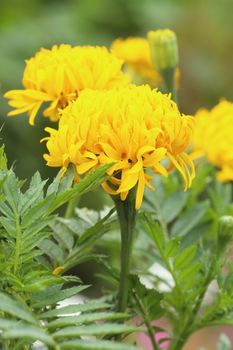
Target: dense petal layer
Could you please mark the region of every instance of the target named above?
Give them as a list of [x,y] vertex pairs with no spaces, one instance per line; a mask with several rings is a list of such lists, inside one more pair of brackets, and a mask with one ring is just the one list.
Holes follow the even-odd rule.
[[185,148],[189,145],[192,136],[193,118],[181,115],[175,103],[171,101],[169,96],[163,94],[146,86],[137,87],[132,85],[118,90],[100,91],[84,90],[78,100],[69,104],[62,112],[58,130],[48,129],[50,136],[47,142],[49,154],[45,156],[48,165],[54,166],[60,162],[60,166],[66,167],[69,162],[74,164],[78,174],[83,174],[103,164],[113,164],[108,171],[109,179],[102,187],[111,195],[119,195],[122,200],[126,198],[130,190],[136,187],[136,210],[141,206],[145,186],[153,190],[150,182],[154,177],[146,173],[148,170],[168,177],[168,171],[162,162],[166,158],[170,159],[171,163],[176,167],[183,177],[186,189],[190,186],[195,173],[192,161],[185,152]]

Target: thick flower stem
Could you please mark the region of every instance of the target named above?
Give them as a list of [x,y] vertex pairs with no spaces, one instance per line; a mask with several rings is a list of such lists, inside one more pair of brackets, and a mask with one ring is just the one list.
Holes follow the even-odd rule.
[[135,228],[135,219],[136,215],[135,204],[135,197],[134,193],[130,193],[125,201],[121,201],[120,199],[115,200],[115,203],[119,221],[121,230],[121,263],[120,282],[118,296],[118,304],[117,308],[119,312],[124,312],[127,307],[129,287],[129,278],[131,263],[132,251],[133,243]]

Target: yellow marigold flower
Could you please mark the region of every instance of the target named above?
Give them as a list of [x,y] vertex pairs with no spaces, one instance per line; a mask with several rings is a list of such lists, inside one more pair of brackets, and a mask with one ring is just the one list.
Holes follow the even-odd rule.
[[218,178],[222,181],[226,181],[233,180],[233,103],[223,100],[211,110],[201,109],[196,114],[196,121],[194,131],[193,143],[194,153],[205,155],[209,161],[211,163],[220,169],[218,173]]
[[182,116],[178,110],[177,105],[167,96],[147,86],[137,87],[132,85],[125,88],[103,92],[86,90],[80,94],[79,99],[69,104],[61,113],[58,130],[46,128],[50,135],[47,139],[47,146],[49,153],[44,156],[49,166],[59,166],[65,171],[69,163],[75,164],[77,174],[83,174],[104,164],[115,163],[108,172],[110,178],[108,182],[103,184],[103,188],[111,195],[119,195],[124,201],[130,190],[136,186],[136,210],[141,206],[145,186],[153,189],[150,183],[153,177],[147,171],[165,176],[169,175],[168,171],[160,161],[166,158],[179,170],[184,179],[185,189],[190,186],[194,175],[193,163],[185,151],[191,140],[193,125],[193,118],[188,116]]
[[5,97],[10,99],[9,105],[16,108],[7,115],[11,116],[27,112],[29,116],[29,123],[33,126],[35,117],[42,104],[46,101],[50,105],[44,110],[43,115],[50,118],[53,122],[59,120],[59,109],[66,107],[69,101],[76,99],[80,92],[86,88],[105,90],[126,85],[129,81],[129,77],[121,72],[122,61],[109,52],[106,48],[102,47],[80,46],[74,47],[62,44],[61,46],[54,45],[50,50],[42,48],[34,57],[26,61],[26,67],[23,76],[23,82],[24,89],[18,90],[12,90],[6,93]]
[[152,63],[150,49],[148,41],[144,38],[134,37],[130,37],[126,39],[116,39],[112,44],[111,48],[113,53],[119,58],[124,60],[128,68],[133,72],[135,72],[144,79],[149,82],[156,87],[161,83],[161,79],[159,75],[155,70]]

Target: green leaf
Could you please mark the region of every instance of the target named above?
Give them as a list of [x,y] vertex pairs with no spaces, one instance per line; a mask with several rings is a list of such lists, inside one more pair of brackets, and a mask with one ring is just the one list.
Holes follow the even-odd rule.
[[30,323],[37,324],[37,321],[31,313],[23,306],[17,301],[11,298],[7,295],[3,293],[0,292],[0,310],[7,313],[27,321]]
[[61,242],[62,246],[66,247],[69,250],[71,250],[74,244],[74,240],[73,233],[70,229],[68,225],[69,225],[69,220],[67,219],[59,218],[55,218],[54,220],[50,222],[50,226],[54,233],[54,235],[55,239],[59,242]]
[[88,286],[86,285],[79,285],[81,286],[73,287],[61,290],[58,290],[56,286],[54,288],[52,287],[47,289],[46,291],[36,294],[33,295],[34,304],[34,307],[44,307],[44,306],[56,304],[56,303],[65,299],[73,296],[88,288]]
[[201,262],[198,261],[190,265],[182,271],[179,274],[178,279],[179,277],[179,282],[182,284],[188,281],[189,280],[194,278],[200,271],[202,266]]
[[1,335],[3,339],[17,339],[22,338],[26,339],[39,340],[44,343],[49,345],[53,345],[55,344],[53,338],[45,332],[42,328],[30,326],[31,325],[25,326],[19,326],[18,324],[17,328],[10,329],[6,331],[4,331]]
[[175,239],[171,239],[167,244],[165,248],[165,249],[164,253],[167,258],[174,257],[177,253],[179,249],[180,245],[180,241],[176,238]]
[[113,323],[106,323],[104,324],[93,325],[79,326],[67,327],[62,329],[58,331],[53,334],[54,338],[73,337],[85,335],[95,335],[114,334],[131,333],[137,331],[139,331],[139,328],[134,326],[124,325]]
[[113,165],[111,164],[107,164],[90,173],[83,178],[80,182],[80,183],[76,185],[71,189],[64,192],[60,193],[57,195],[53,204],[49,209],[49,213],[51,213],[64,204],[69,200],[72,198],[77,196],[78,194],[81,195],[88,192],[93,190],[107,179],[106,171]]
[[44,187],[47,181],[48,180],[42,181],[39,172],[36,172],[33,176],[31,180],[29,188],[25,193],[21,195],[20,214],[23,215],[29,208],[33,206],[38,202],[42,200],[44,195],[43,190]]
[[176,221],[171,230],[171,234],[175,236],[183,236],[186,234],[194,227],[199,223],[201,219],[207,211],[208,206],[208,202],[206,200],[206,202],[198,204],[194,207],[189,210],[184,214],[181,217],[181,218]]
[[3,191],[5,195],[7,201],[10,206],[15,214],[19,213],[18,212],[18,208],[20,196],[20,190],[17,178],[16,177],[12,170],[11,169],[8,173],[8,175],[3,185]]
[[0,200],[0,210],[5,216],[14,220],[15,220],[15,216],[13,212],[9,206],[4,202],[1,202]]
[[167,197],[165,201],[161,207],[161,214],[164,219],[166,223],[170,223],[172,221],[177,217],[184,207],[187,201],[188,197],[188,193],[181,190],[177,192],[172,194],[171,196]]
[[[0,328],[1,330],[5,330],[9,329],[16,328],[21,325],[22,325],[22,322],[22,321],[9,320],[4,318],[5,319],[0,318]],[[23,325],[25,324],[26,326],[29,324],[25,323],[23,323]]]
[[52,310],[46,312],[42,314],[42,317],[45,318],[52,318],[60,316],[65,315],[71,314],[79,312],[92,311],[102,309],[110,308],[111,306],[110,304],[104,303],[97,301],[90,301],[82,304],[78,304],[70,305]]
[[70,316],[64,317],[57,319],[54,321],[49,323],[48,326],[49,329],[58,328],[63,328],[66,326],[75,325],[79,325],[91,323],[97,321],[105,320],[106,321],[128,318],[129,317],[127,314],[119,313],[111,313],[103,312],[101,313],[93,313],[85,314],[77,316]]
[[26,215],[23,217],[22,222],[22,227],[25,228],[29,226],[35,222],[35,221],[40,219],[47,213],[55,199],[55,194],[52,194],[47,197],[39,202],[37,204],[27,211]]
[[190,263],[194,258],[196,254],[197,247],[194,245],[189,247],[188,247],[183,250],[174,260],[174,266],[175,270],[181,270],[186,267],[186,266],[190,264]]
[[66,191],[67,190],[71,188],[74,180],[75,174],[75,167],[71,164],[70,164],[66,172],[62,177],[60,175],[60,180],[59,184],[58,191],[57,193],[61,193]]
[[33,293],[42,291],[49,287],[49,286],[59,284],[57,283],[61,283],[61,279],[60,277],[51,275],[52,276],[47,276],[39,278],[35,278],[33,283],[24,285],[22,288],[23,291]]
[[[145,285],[141,283],[139,277],[136,275],[131,275],[131,281],[133,290],[134,289],[137,296],[143,306],[144,312],[143,317],[145,313],[149,317],[151,321],[159,318],[163,315],[164,311],[161,306],[161,302],[163,298],[163,295],[154,289],[150,289],[145,287]],[[139,313],[141,313],[141,309],[139,309]]]
[[3,144],[0,148],[0,169],[7,170],[7,160],[4,150],[5,146]]
[[164,250],[163,249],[165,243],[165,239],[163,231],[161,227],[158,222],[154,221],[150,214],[149,213],[145,213],[144,216],[145,221],[144,225],[146,222],[146,231],[147,231],[149,235],[155,243],[160,252]]
[[39,248],[53,260],[53,261],[58,263],[59,264],[63,264],[64,262],[64,252],[61,247],[57,244],[55,244],[52,240],[46,239],[40,243]]
[[65,342],[60,343],[61,350],[71,350],[75,349],[82,350],[136,350],[139,348],[138,347],[131,345],[123,343],[117,343],[112,341],[104,340],[100,340],[94,339],[96,340],[73,340]]
[[7,232],[9,236],[7,237],[15,238],[16,225],[15,220],[10,219],[12,218],[0,217],[0,222]]

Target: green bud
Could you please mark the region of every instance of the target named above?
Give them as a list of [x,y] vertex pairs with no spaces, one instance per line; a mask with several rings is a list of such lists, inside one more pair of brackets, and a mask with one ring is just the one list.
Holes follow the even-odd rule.
[[177,67],[178,63],[178,50],[177,39],[176,34],[172,31],[168,29],[164,29],[162,30],[150,31],[147,35],[150,47],[152,60],[154,66],[157,71],[161,71],[163,70],[172,68],[173,69]]
[[233,216],[222,216],[220,219],[219,223],[218,234],[218,240],[219,246],[223,248],[229,243],[232,241],[233,241]]

